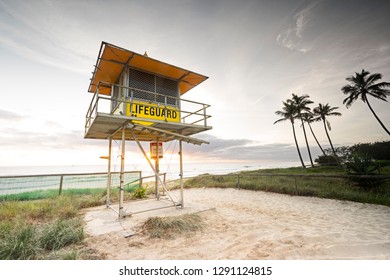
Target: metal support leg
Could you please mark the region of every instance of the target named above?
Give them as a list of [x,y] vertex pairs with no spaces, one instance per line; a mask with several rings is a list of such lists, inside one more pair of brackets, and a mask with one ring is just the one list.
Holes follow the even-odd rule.
[[156,199],[158,200],[160,199],[159,188],[159,175],[160,177],[159,171],[160,173],[159,166],[159,143],[158,138],[156,142],[157,146],[156,151],[155,168],[156,172],[155,183],[155,191]]
[[157,176],[157,174],[156,170],[153,165],[139,141],[138,138],[134,132],[132,128],[129,128],[130,132],[131,133],[139,148],[148,162],[150,166],[153,171],[158,178],[160,184],[162,185],[166,192],[169,198],[175,206],[176,208],[177,206],[177,204],[170,195],[164,184],[164,183],[159,176]]
[[185,207],[184,206],[184,202],[183,185],[183,163],[182,152],[183,154],[182,146],[182,142],[180,139],[179,143],[179,147],[180,161],[180,200],[181,208]]
[[107,190],[106,201],[106,205],[108,208],[110,204],[111,188],[111,157],[112,143],[112,139],[110,136],[109,141],[109,146],[108,161],[108,165],[107,182]]
[[125,126],[123,126],[122,129],[122,136],[121,155],[121,161],[120,178],[120,182],[119,201],[119,219],[121,219],[124,215],[125,214],[123,209],[124,183],[124,172],[125,152]]

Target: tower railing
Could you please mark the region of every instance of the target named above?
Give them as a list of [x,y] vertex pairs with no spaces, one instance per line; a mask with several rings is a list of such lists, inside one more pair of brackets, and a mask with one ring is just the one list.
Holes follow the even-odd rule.
[[[179,113],[180,118],[180,122],[190,125],[194,125],[207,127],[207,119],[212,116],[206,113],[210,105],[198,102],[157,93],[105,82],[99,82],[99,83],[93,96],[86,114],[85,133],[91,127],[95,119],[99,113],[102,113],[114,116],[126,116],[134,118],[132,111],[133,105],[142,102],[152,107],[162,110],[166,110],[172,108]],[[102,94],[99,89],[106,89],[110,88],[112,94],[110,96],[106,94]],[[139,118],[139,120],[152,122],[155,120],[151,119]]]

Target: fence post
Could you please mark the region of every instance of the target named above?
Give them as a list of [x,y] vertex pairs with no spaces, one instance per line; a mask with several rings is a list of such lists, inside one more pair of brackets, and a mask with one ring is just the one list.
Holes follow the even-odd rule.
[[240,189],[240,175],[237,175],[237,189]]
[[63,175],[61,175],[60,180],[59,190],[59,194],[60,196],[62,192],[63,182]]
[[298,195],[297,180],[297,176],[294,176],[294,194],[297,195]]

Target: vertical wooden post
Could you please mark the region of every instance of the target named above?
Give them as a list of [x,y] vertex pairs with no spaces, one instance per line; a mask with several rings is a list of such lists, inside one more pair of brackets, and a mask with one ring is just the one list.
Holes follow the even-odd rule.
[[59,190],[59,194],[60,196],[62,192],[63,182],[63,175],[61,175],[60,180]]

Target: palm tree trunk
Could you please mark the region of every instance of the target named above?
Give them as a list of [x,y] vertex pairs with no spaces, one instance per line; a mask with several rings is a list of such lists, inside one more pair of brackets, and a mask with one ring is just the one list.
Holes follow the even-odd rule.
[[338,164],[338,165],[342,166],[341,165],[336,154],[332,143],[326,127],[325,120],[324,118],[323,121],[323,122],[326,134],[332,150],[333,154],[335,159]]
[[296,137],[295,129],[293,121],[292,123],[291,121],[292,125],[293,133],[296,146],[300,160],[303,168],[307,168],[306,167],[303,161],[299,148],[298,143]]
[[307,139],[307,137],[304,124],[303,120],[301,119],[302,126],[304,134],[306,144],[308,152],[309,157],[311,164],[312,167],[314,167],[314,164],[313,163],[311,154]]
[[315,135],[310,124],[311,123],[308,123],[309,127],[314,138],[316,142],[321,150],[324,156],[325,155],[326,155],[323,149]]
[[390,132],[389,131],[384,125],[374,111],[371,106],[367,98],[366,97],[366,101],[369,108],[375,117],[382,127],[387,133],[388,134],[390,135]]

